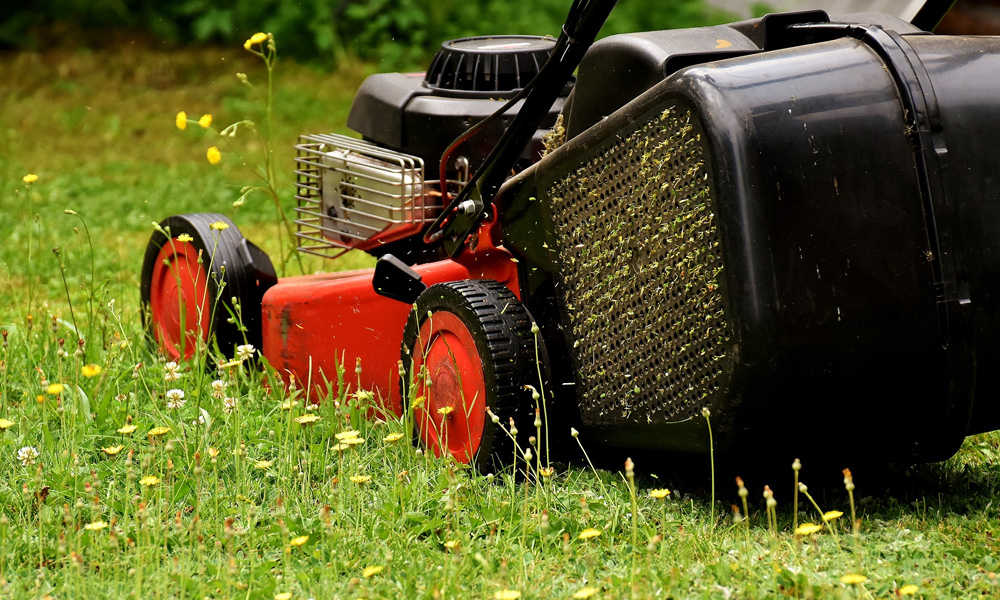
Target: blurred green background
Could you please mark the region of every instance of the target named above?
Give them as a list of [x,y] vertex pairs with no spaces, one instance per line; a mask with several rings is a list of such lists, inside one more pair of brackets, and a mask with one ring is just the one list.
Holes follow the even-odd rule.
[[[508,0],[258,0],[181,0],[173,3],[156,0],[24,0],[0,9],[0,44],[10,48],[40,49],[51,45],[102,45],[118,31],[143,32],[156,39],[173,44],[234,44],[259,31],[270,32],[282,41],[283,54],[302,60],[336,61],[352,55],[390,65],[413,66],[445,39],[484,34],[557,34],[568,10],[570,0],[534,0],[528,3]],[[698,0],[621,0],[604,30],[604,35],[629,31],[689,27],[731,20],[731,16]]]

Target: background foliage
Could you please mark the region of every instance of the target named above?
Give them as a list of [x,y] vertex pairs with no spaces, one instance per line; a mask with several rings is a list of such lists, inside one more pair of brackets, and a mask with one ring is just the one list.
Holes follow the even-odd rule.
[[[387,64],[408,64],[434,51],[442,40],[478,34],[557,34],[569,8],[570,0],[536,0],[532,2],[445,0],[300,0],[294,3],[280,0],[186,0],[168,3],[151,0],[27,0],[0,7],[0,46],[33,49],[62,42],[100,45],[112,31],[144,31],[169,43],[239,43],[257,31],[272,32],[282,43],[282,55],[331,62],[348,53],[379,60]],[[732,20],[732,16],[697,0],[622,0],[604,29],[604,35],[628,31],[688,27]]]

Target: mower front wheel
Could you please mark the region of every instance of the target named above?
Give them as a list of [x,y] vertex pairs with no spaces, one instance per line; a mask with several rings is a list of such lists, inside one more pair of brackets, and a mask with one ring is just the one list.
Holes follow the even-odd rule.
[[161,222],[148,243],[144,258],[141,279],[141,295],[144,325],[150,337],[169,360],[191,359],[199,349],[206,350],[214,336],[220,352],[231,358],[237,345],[250,344],[257,348],[261,347],[261,300],[265,291],[277,281],[274,267],[266,254],[244,237],[234,223],[220,213],[194,213],[172,216]]
[[[404,403],[412,403],[412,412],[420,442],[440,456],[446,451],[461,463],[473,464],[482,471],[511,464],[515,447],[508,428],[511,417],[520,429],[526,432],[533,426],[534,408],[530,391],[524,388],[534,370],[531,322],[525,309],[512,292],[499,282],[488,280],[468,280],[433,285],[420,294],[408,319],[403,338],[402,356],[405,372],[402,383]],[[486,409],[500,418],[500,423],[494,424]]]

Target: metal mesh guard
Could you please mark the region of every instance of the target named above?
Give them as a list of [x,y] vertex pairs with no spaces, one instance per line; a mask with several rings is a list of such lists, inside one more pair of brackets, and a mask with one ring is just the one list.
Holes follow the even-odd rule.
[[302,135],[297,146],[296,168],[298,245],[300,251],[323,256],[334,256],[342,250],[361,245],[375,237],[406,229],[406,233],[419,230],[423,223],[433,220],[441,206],[440,195],[432,196],[425,193],[423,188],[424,174],[423,163],[420,158],[382,148],[369,142],[334,134]]
[[580,408],[585,421],[607,423],[622,420],[655,422],[697,415],[712,393],[720,389],[729,337],[719,280],[723,267],[701,126],[689,112],[671,106],[549,188],[549,197],[560,254],[562,303],[571,323],[570,340],[577,367]]

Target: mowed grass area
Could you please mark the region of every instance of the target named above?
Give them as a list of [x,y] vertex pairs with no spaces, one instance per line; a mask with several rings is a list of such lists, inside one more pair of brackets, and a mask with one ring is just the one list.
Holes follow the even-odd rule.
[[[721,481],[711,501],[708,460],[699,459],[704,476],[674,480],[662,464],[636,463],[634,480],[623,469],[591,471],[577,446],[562,452],[577,462],[550,464],[540,448],[526,478],[524,466],[487,476],[415,451],[405,421],[362,419],[368,397],[354,386],[352,360],[321,406],[310,408],[298,392],[261,384],[265,377],[241,362],[219,370],[165,363],[145,344],[138,315],[138,270],[152,223],[176,212],[213,211],[229,213],[249,237],[274,254],[278,248],[275,211],[262,196],[232,210],[242,186],[256,182],[232,151],[199,127],[176,130],[175,112],[210,113],[219,127],[248,116],[262,122],[259,107],[233,74],[244,71],[258,85],[265,79],[259,63],[238,49],[176,50],[124,44],[105,51],[5,55],[0,62],[0,132],[0,327],[6,334],[0,352],[0,596],[16,598],[775,598],[1000,598],[1000,501],[1000,436],[976,436],[949,462],[856,479],[855,506],[843,485],[811,490],[819,510],[801,494],[793,514],[793,472],[747,480],[746,508],[735,484]],[[342,131],[351,95],[366,71],[360,66],[331,73],[279,62],[275,131],[281,187],[291,203],[291,146],[299,133]],[[798,474],[805,483],[841,476],[806,463]],[[252,165],[260,144],[241,134],[234,141]],[[775,491],[776,521],[770,526],[762,493],[766,483]],[[204,151],[215,144],[224,152],[220,166],[209,165]],[[848,416],[844,418],[844,448],[853,444]],[[30,186],[21,180],[27,172],[40,176]],[[595,454],[584,432],[577,440]],[[869,465],[843,465],[863,474]],[[749,519],[734,521],[732,506]],[[308,269],[337,267],[313,262]]]

